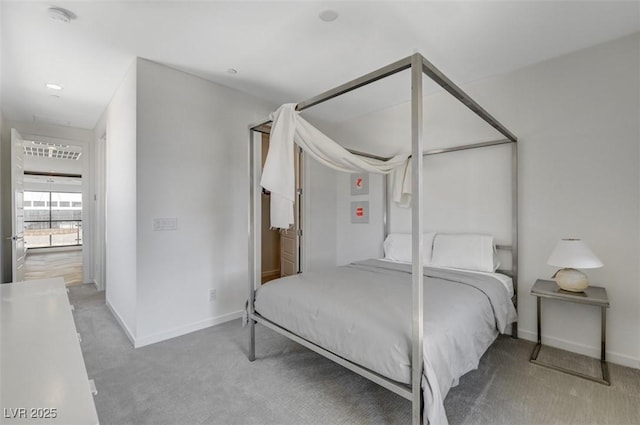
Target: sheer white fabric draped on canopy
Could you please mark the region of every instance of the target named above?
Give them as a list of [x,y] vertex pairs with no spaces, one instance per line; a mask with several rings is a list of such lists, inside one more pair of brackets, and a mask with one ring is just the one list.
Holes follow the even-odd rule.
[[279,107],[270,117],[273,123],[270,138],[269,149],[262,175],[261,186],[271,192],[271,227],[287,229],[295,222],[293,208],[295,197],[294,142],[313,158],[322,164],[335,170],[346,172],[363,172],[387,174],[394,172],[394,199],[401,207],[410,205],[411,181],[408,154],[399,154],[385,161],[360,156],[352,153],[328,137],[300,116],[293,102]]

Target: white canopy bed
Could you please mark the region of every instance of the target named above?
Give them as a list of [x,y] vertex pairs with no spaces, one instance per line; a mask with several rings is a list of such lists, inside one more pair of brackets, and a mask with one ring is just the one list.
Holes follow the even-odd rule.
[[[514,307],[517,303],[517,138],[421,55],[415,54],[296,105],[284,105],[273,115],[274,119],[250,126],[249,287],[248,313],[250,328],[249,360],[255,360],[255,324],[260,323],[412,401],[412,423],[447,423],[442,402],[449,389],[461,375],[476,367],[479,359],[498,334],[512,324],[511,335],[517,338],[517,327]],[[253,132],[271,133],[271,167],[265,167],[262,183],[272,194],[272,226],[288,228],[292,220],[295,191],[290,177],[293,172],[293,140],[313,158],[337,170],[394,173],[394,199],[405,204],[409,195],[411,199],[411,235],[403,249],[412,254],[403,262],[373,260],[355,263],[322,273],[305,273],[271,282],[258,290],[260,279],[259,230],[258,173],[253,143]],[[511,253],[509,282],[491,272],[474,272],[437,268],[432,259],[446,251],[442,241],[437,254],[431,250],[437,246],[435,236],[423,233],[423,156],[510,143],[512,149],[511,210],[512,215],[511,244],[496,247]],[[411,71],[411,154],[386,158],[336,147],[332,141],[297,116],[298,112],[407,69]],[[423,73],[428,76],[506,138],[425,152],[423,138]],[[443,305],[455,306],[454,300],[469,300],[463,309],[442,310]],[[377,296],[362,298],[366,293],[377,293]],[[385,225],[385,237],[389,232],[388,221]],[[478,329],[469,325],[483,323]],[[320,138],[320,143],[308,142]]]

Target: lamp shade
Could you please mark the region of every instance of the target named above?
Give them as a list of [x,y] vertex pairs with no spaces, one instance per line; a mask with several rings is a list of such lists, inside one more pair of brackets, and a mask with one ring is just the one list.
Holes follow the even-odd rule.
[[580,239],[561,239],[557,244],[546,264],[564,268],[575,268],[579,269],[598,268],[604,266],[600,260],[590,249],[585,242]]

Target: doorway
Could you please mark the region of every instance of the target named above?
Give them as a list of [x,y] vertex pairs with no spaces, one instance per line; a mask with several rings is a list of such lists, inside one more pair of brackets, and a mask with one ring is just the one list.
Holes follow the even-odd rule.
[[83,164],[86,157],[81,146],[72,144],[64,140],[32,136],[25,136],[23,143],[24,170],[23,175],[23,225],[24,245],[26,250],[22,280],[30,280],[57,277],[63,277],[66,285],[75,285],[84,283],[84,250],[83,219],[86,219],[85,202],[85,183],[82,178]]
[[[296,200],[294,204],[294,215],[295,223],[288,230],[274,229],[270,228],[270,194],[262,189],[261,200],[261,226],[262,230],[261,247],[261,262],[262,266],[261,283],[263,284],[277,278],[291,275],[301,272],[301,248],[302,226],[301,220],[302,172],[302,153],[300,148],[294,146],[295,151],[294,158],[296,182]],[[269,134],[262,134],[262,165],[264,168],[269,145]]]
[[27,251],[24,269],[24,280],[29,280],[63,276],[66,286],[83,284],[82,267],[82,248],[83,242],[81,176],[69,177],[33,175],[26,171],[24,183],[26,189],[36,188],[37,190],[24,190],[24,240]]

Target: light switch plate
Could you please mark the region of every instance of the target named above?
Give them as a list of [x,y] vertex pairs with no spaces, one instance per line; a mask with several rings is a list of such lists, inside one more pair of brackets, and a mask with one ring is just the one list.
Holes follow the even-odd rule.
[[177,218],[153,218],[152,227],[154,231],[173,231],[177,230]]

